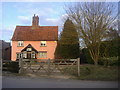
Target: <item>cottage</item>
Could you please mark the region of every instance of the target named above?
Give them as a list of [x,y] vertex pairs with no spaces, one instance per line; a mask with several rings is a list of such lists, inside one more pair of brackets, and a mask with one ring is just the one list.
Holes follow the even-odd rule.
[[32,26],[16,26],[16,28],[12,38],[12,60],[14,61],[20,58],[29,59],[54,59],[54,53],[57,45],[58,35],[58,26],[39,26],[39,17],[34,15],[33,18],[32,22]]

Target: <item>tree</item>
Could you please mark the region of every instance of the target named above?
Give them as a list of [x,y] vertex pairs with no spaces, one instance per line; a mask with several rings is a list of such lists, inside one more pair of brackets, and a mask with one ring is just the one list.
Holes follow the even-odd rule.
[[118,30],[114,29],[115,28],[110,28],[110,31],[108,33],[108,38],[106,39],[107,41],[119,39],[120,35],[119,37],[119,33]]
[[117,30],[111,28],[111,31],[109,32],[109,36],[106,40],[105,42],[104,40],[101,44],[100,49],[100,56],[103,57],[115,57],[119,56],[118,53],[119,50],[120,52],[119,48],[120,50],[119,46],[120,47],[119,41],[120,43],[120,37]]
[[62,32],[61,33],[60,38],[58,42],[58,44],[56,48],[55,54],[55,58],[60,58],[64,59],[62,58],[66,59],[77,58],[79,57],[79,41],[78,34],[74,25],[70,19],[67,19],[64,24],[64,27]]
[[[81,38],[84,42],[90,53],[91,57],[94,62],[95,65],[99,64],[98,63],[99,55],[99,51],[101,43],[108,35],[107,33],[110,29],[112,26],[115,19],[116,18],[112,15],[113,13],[113,6],[111,4],[103,2],[88,2],[84,3],[77,3],[72,6],[71,5],[66,7],[66,12],[71,20],[75,23],[75,27],[76,27],[79,33],[79,38]],[[115,15],[115,12],[114,13]]]

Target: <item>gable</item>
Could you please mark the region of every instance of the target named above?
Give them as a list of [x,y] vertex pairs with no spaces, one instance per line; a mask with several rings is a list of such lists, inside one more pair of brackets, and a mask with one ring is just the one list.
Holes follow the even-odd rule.
[[30,51],[35,51],[37,53],[39,52],[30,44],[27,46],[22,50],[21,51],[21,52],[25,51],[29,51],[26,49],[30,48],[32,50]]

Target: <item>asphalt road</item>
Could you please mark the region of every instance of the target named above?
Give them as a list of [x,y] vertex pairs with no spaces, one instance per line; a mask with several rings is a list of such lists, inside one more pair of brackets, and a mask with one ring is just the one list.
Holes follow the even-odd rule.
[[3,77],[2,82],[2,88],[118,88],[118,82],[112,81],[92,81],[76,80],[65,79],[45,78],[35,78],[19,77]]

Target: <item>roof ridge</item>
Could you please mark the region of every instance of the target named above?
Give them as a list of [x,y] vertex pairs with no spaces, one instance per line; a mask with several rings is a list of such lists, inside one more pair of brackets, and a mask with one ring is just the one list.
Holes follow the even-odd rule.
[[59,27],[57,26],[24,26],[16,25],[16,27]]

